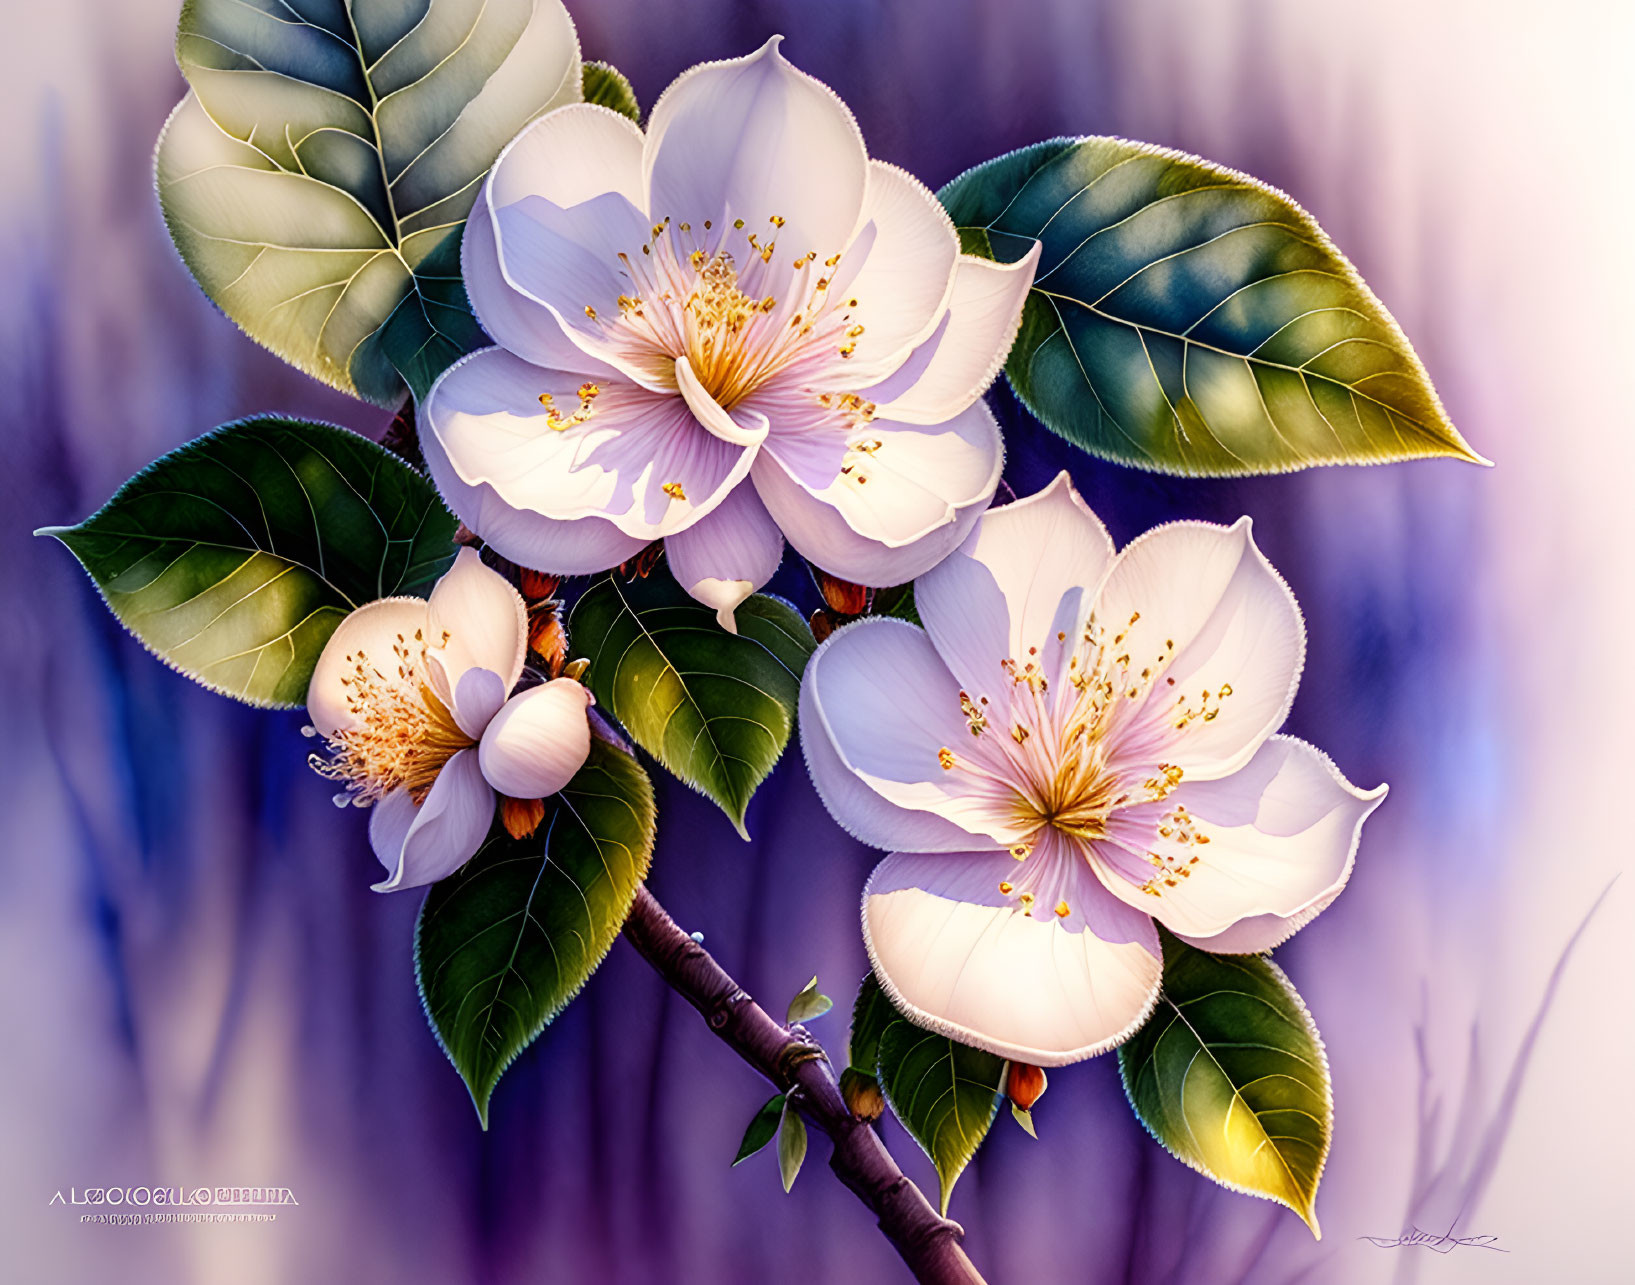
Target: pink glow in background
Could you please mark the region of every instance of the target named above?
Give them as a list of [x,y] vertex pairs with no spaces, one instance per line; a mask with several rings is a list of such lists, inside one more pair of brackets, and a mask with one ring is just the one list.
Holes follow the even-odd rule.
[[[1057,133],[1115,133],[1194,151],[1282,186],[1316,214],[1414,338],[1462,432],[1497,468],[1433,462],[1239,482],[1177,482],[1090,461],[1042,432],[1001,393],[1011,484],[1025,494],[1065,464],[1121,542],[1174,515],[1229,520],[1244,512],[1307,611],[1312,652],[1290,729],[1327,748],[1355,782],[1391,781],[1341,901],[1278,954],[1324,1031],[1336,1085],[1336,1139],[1319,1201],[1320,1245],[1285,1210],[1217,1189],[1162,1153],[1128,1113],[1111,1057],[1053,1074],[1034,1143],[1003,1118],[953,1198],[973,1256],[994,1282],[1594,1282],[1627,1279],[1635,889],[1616,883],[1571,956],[1508,1113],[1506,1083],[1565,943],[1629,854],[1634,418],[1630,409],[1635,12],[1628,4],[1169,0],[832,0],[824,5],[733,0],[570,0],[586,52],[628,72],[645,104],[692,61],[745,53],[779,30],[791,60],[834,85],[856,111],[872,151],[940,185],[971,163]],[[183,85],[171,60],[174,0],[4,0],[0,364],[7,451],[0,477],[0,979],[0,1279],[22,1282],[890,1281],[904,1273],[865,1211],[826,1171],[821,1140],[791,1197],[781,1194],[769,1156],[729,1169],[741,1129],[768,1092],[621,943],[579,1000],[507,1074],[483,1136],[461,1085],[423,1025],[409,962],[415,896],[376,897],[363,827],[304,766],[299,714],[259,714],[211,696],[153,662],[112,620],[66,552],[27,533],[85,515],[151,458],[231,417],[276,408],[380,432],[380,414],[318,387],[242,338],[199,294],[169,248],[152,193],[150,148]],[[864,969],[855,900],[874,857],[831,825],[792,753],[752,805],[747,846],[712,807],[677,786],[663,792],[654,889],[752,991],[776,1006],[814,971],[845,1005]],[[59,1188],[127,1185],[287,1185],[302,1202],[271,1227],[87,1227],[49,1199]],[[1441,1229],[1454,1218],[1507,1251],[1378,1249],[1359,1237]],[[893,1124],[887,1140],[917,1180],[931,1168]],[[817,1027],[838,1055],[845,1026],[838,1014]],[[786,565],[783,591],[810,592]]]

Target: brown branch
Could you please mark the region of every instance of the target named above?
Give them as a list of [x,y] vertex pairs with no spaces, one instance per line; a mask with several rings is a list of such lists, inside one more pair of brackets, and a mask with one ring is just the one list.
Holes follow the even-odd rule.
[[919,1282],[983,1285],[983,1279],[961,1247],[962,1231],[957,1224],[941,1217],[917,1186],[902,1172],[875,1131],[847,1108],[826,1053],[797,1026],[790,1030],[773,1019],[670,916],[644,886],[640,888],[623,933],[669,985],[700,1011],[712,1031],[788,1096],[810,1122],[830,1138],[834,1148],[829,1163],[836,1174],[876,1215],[879,1225]]

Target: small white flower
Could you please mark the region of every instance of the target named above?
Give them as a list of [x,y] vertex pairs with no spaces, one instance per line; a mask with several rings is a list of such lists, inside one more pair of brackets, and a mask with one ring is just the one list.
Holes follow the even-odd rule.
[[831,90],[788,64],[772,41],[750,58],[695,67],[672,84],[652,110],[647,131],[603,107],[579,103],[544,115],[499,157],[466,225],[462,272],[477,316],[498,343],[449,369],[426,398],[423,443],[433,478],[463,520],[508,559],[551,573],[589,573],[614,566],[662,538],[677,579],[732,627],[732,609],[776,570],[785,538],[813,563],[839,578],[876,587],[911,580],[956,547],[994,493],[1002,458],[998,429],[980,396],[999,370],[1015,335],[1039,250],[1010,266],[961,255],[954,226],[930,190],[900,170],[869,158],[853,116]]
[[1276,732],[1291,704],[1304,661],[1305,627],[1291,592],[1254,545],[1247,518],[1230,528],[1185,521],[1151,530],[1117,555],[1104,528],[1062,475],[1040,494],[988,512],[954,555],[915,582],[915,602],[925,628],[873,617],[835,633],[812,657],[803,684],[799,722],[810,772],[835,819],[866,842],[890,850],[864,889],[863,926],[870,959],[888,995],[925,1026],[1035,1066],[1064,1064],[1113,1047],[1137,1030],[1155,1004],[1162,968],[1156,921],[1198,948],[1227,954],[1266,951],[1330,905],[1348,879],[1362,823],[1386,792],[1355,790],[1319,750]]
[[520,594],[467,547],[433,589],[430,599],[390,598],[369,603],[346,616],[324,648],[309,685],[308,708],[315,733],[325,739],[331,754],[311,756],[318,772],[345,785],[336,803],[372,807],[370,842],[389,875],[374,888],[382,892],[428,884],[453,873],[473,856],[488,833],[498,793],[517,799],[539,799],[559,791],[583,765],[590,751],[589,692],[573,679],[559,678],[506,698],[521,677],[527,646],[526,612]]

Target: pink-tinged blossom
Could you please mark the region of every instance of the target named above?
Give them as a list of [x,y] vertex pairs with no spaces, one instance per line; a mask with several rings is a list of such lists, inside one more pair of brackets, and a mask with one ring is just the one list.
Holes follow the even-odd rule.
[[473,309],[498,346],[471,355],[442,375],[423,406],[423,447],[436,484],[465,523],[507,559],[550,573],[589,573],[613,567],[661,538],[676,578],[732,628],[734,608],[776,570],[786,539],[813,564],[844,580],[881,587],[921,575],[961,542],[995,491],[1001,462],[1000,433],[981,396],[1000,368],[1016,333],[1038,252],[1007,266],[961,254],[954,226],[930,190],[901,170],[870,158],[852,114],[831,90],[787,63],[773,40],[749,58],[698,66],[679,77],[654,105],[645,133],[625,117],[591,103],[568,106],[535,120],[499,157],[467,221],[461,257]]
[[872,965],[889,996],[923,1025],[1007,1057],[1041,1066],[1067,1063],[1113,1047],[1137,1030],[1156,1002],[1162,965],[1156,922],[1202,950],[1243,954],[1272,948],[1331,904],[1348,879],[1362,824],[1386,790],[1357,791],[1317,748],[1277,732],[1289,709],[1304,662],[1305,627],[1292,593],[1255,546],[1247,518],[1231,527],[1184,521],[1153,529],[1119,552],[1063,474],[1041,493],[987,512],[954,554],[914,583],[923,630],[893,619],[867,618],[831,636],[808,664],[799,717],[808,768],[835,819],[865,842],[889,850],[864,889],[863,928]]
[[520,799],[539,799],[559,791],[583,765],[590,751],[589,692],[573,679],[558,678],[511,695],[523,673],[528,625],[522,599],[504,578],[484,565],[475,550],[463,548],[427,600],[400,596],[371,602],[347,615],[325,646],[309,685],[308,708],[313,733],[325,740],[329,753],[312,757],[313,767],[344,787],[336,802],[372,808],[369,839],[388,876],[374,888],[383,892],[428,884],[450,875],[474,855],[491,828],[497,793]]

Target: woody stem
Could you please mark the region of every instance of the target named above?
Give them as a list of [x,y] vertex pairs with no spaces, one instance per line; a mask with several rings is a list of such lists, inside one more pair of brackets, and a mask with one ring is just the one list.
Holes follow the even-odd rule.
[[961,1247],[962,1228],[941,1216],[917,1186],[902,1172],[874,1128],[847,1108],[827,1054],[798,1026],[792,1029],[775,1021],[733,980],[698,942],[680,928],[644,885],[639,890],[623,931],[629,941],[671,987],[700,1011],[710,1029],[745,1061],[787,1094],[809,1122],[832,1140],[831,1169],[875,1214],[879,1227],[920,1282],[941,1285],[983,1285],[983,1279]]

